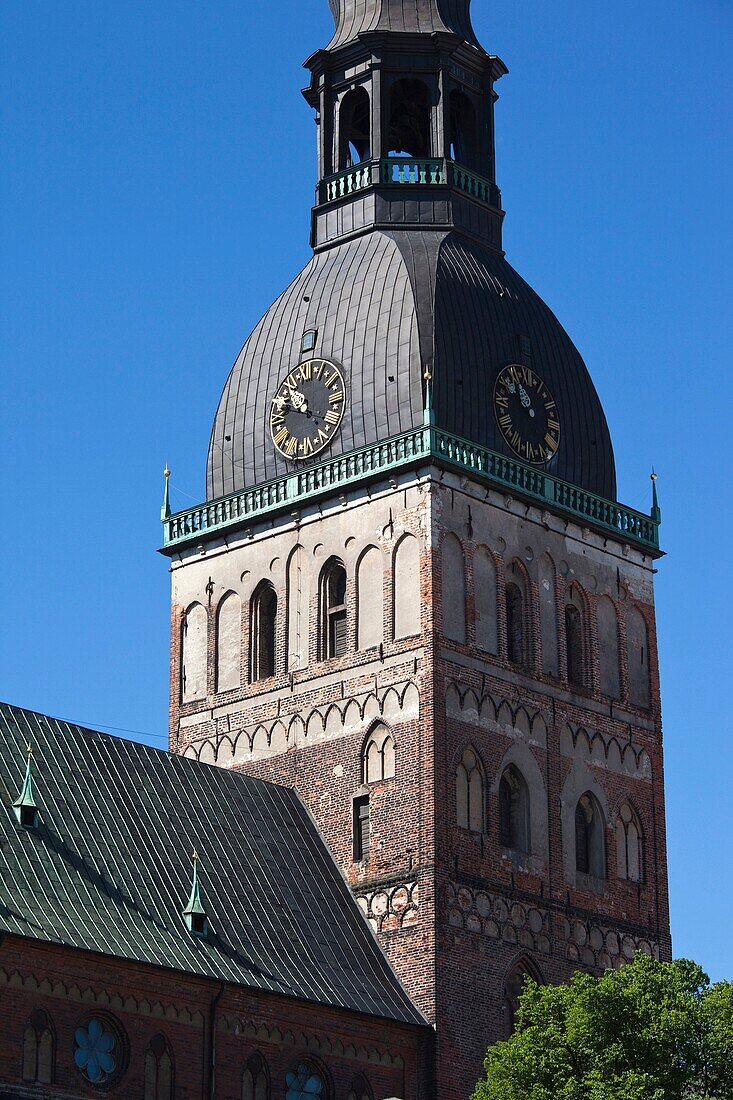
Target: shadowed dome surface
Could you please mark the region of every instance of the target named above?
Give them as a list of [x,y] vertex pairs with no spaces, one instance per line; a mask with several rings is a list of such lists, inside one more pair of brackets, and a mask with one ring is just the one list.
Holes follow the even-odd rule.
[[329,0],[336,28],[334,36],[327,48],[332,49],[352,41],[361,33],[367,31],[385,31],[431,33],[435,31],[452,32],[458,34],[467,42],[480,49],[470,18],[470,0]]
[[343,368],[347,385],[347,406],[341,429],[331,446],[313,461],[337,456],[420,426],[423,421],[423,374],[432,371],[435,426],[515,459],[499,431],[493,409],[494,382],[501,369],[517,360],[519,336],[530,342],[532,367],[548,385],[557,403],[562,429],[559,449],[552,460],[539,468],[605,499],[616,499],[614,453],[602,407],[582,358],[553,313],[501,255],[452,231],[376,231],[316,254],[265,315],[243,347],[226,383],[212,431],[207,472],[207,499],[216,498],[291,472],[293,468],[274,448],[268,430],[269,409],[279,381],[305,356],[300,353],[302,335],[309,329],[319,333],[313,356],[336,360]]

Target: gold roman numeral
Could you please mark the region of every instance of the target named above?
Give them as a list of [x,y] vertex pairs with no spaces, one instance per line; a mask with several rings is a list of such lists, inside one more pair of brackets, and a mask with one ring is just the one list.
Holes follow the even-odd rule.
[[282,426],[278,431],[273,437],[273,440],[276,446],[282,447],[283,443],[289,438],[289,432],[286,426]]

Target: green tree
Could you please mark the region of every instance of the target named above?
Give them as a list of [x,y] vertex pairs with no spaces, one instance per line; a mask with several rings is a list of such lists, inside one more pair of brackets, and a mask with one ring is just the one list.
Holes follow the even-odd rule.
[[520,999],[516,1029],[512,1037],[489,1048],[485,1061],[486,1077],[477,1084],[472,1100],[733,1100],[733,983],[710,984],[708,976],[693,962],[660,963],[639,952],[632,963],[597,977],[579,973],[563,986],[540,986],[528,977]]

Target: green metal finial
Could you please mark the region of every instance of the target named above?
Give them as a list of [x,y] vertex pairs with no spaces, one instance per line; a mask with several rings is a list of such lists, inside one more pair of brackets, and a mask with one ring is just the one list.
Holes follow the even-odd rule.
[[208,923],[206,913],[201,902],[198,869],[199,857],[195,849],[192,855],[193,873],[192,888],[188,903],[182,914],[189,930],[195,935],[203,937],[208,933]]
[[163,504],[161,510],[161,520],[164,521],[170,517],[171,511],[169,497],[169,481],[171,472],[166,462],[166,466],[164,472],[165,483]]
[[25,776],[21,792],[18,798],[12,805],[18,822],[25,828],[33,829],[37,828],[40,822],[40,816],[33,788],[32,764],[33,756],[33,748],[29,742],[27,750],[27,762]]
[[424,375],[425,385],[425,395],[424,418],[423,423],[425,427],[433,427],[435,422],[433,406],[432,405],[432,374],[427,370]]
[[653,467],[650,477],[651,477],[652,485],[652,502],[651,517],[655,522],[660,523],[661,521],[661,511],[658,500],[657,485],[658,476]]

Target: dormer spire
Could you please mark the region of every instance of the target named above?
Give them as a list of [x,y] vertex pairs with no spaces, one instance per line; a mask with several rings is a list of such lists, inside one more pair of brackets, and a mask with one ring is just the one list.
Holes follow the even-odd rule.
[[193,935],[204,938],[208,933],[208,921],[206,913],[201,901],[198,870],[199,860],[198,854],[195,849],[192,854],[193,872],[191,893],[187,904],[182,914],[189,930]]
[[23,828],[32,829],[37,828],[40,822],[40,816],[34,792],[32,771],[33,751],[32,746],[29,742],[27,749],[27,759],[25,776],[20,795],[12,805],[18,822]]

